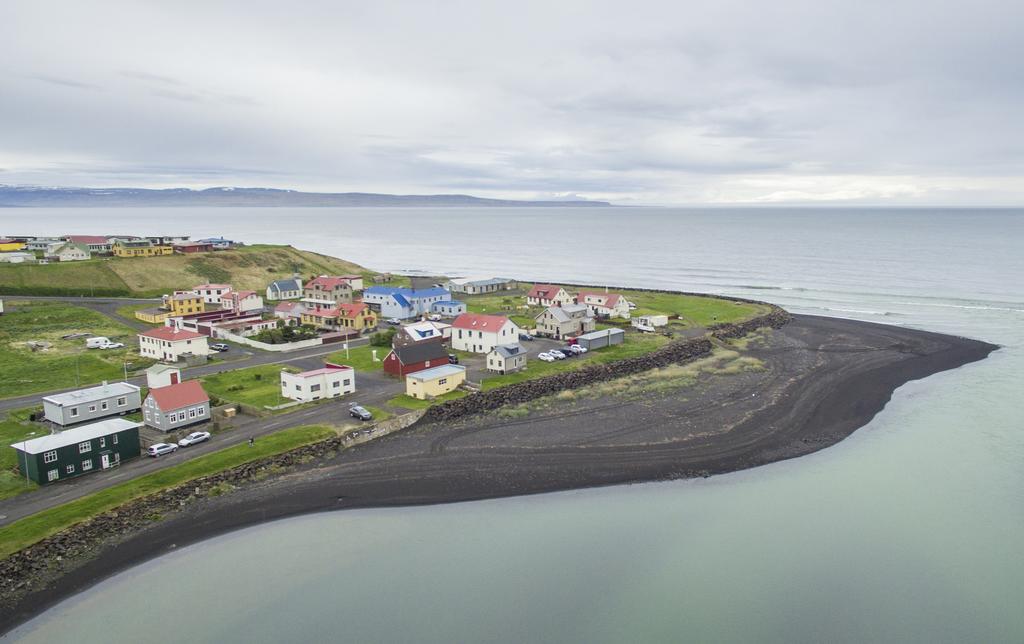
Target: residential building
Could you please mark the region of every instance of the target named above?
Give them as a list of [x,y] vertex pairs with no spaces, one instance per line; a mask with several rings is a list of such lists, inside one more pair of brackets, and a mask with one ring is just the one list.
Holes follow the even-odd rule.
[[431,305],[430,313],[447,317],[456,317],[461,314],[467,312],[467,306],[464,302],[456,300],[446,300],[436,302]]
[[353,289],[349,280],[344,277],[321,275],[304,284],[302,301],[310,310],[335,308],[340,304],[347,304],[353,301]]
[[42,401],[46,420],[62,426],[72,425],[136,411],[141,407],[140,387],[126,382],[115,382],[44,397]]
[[111,239],[105,236],[91,235],[68,235],[64,238],[70,242],[86,246],[91,254],[109,255],[112,251],[112,243]]
[[201,284],[193,287],[192,291],[202,296],[204,302],[208,304],[221,304],[221,299],[233,290],[232,285],[228,284]]
[[406,385],[406,394],[411,397],[425,400],[446,394],[458,388],[466,380],[466,368],[459,365],[446,364],[441,366],[405,375]]
[[421,344],[396,347],[386,356],[383,362],[383,369],[386,373],[400,378],[412,373],[430,368],[448,364],[448,353],[442,345],[436,342],[426,342]]
[[489,353],[494,347],[517,343],[519,339],[520,328],[506,316],[465,313],[456,318],[453,323],[451,344],[454,349],[478,353]]
[[214,251],[213,244],[199,241],[187,241],[185,242],[177,242],[172,244],[174,251],[181,254],[186,254],[210,252]]
[[486,357],[486,366],[487,370],[503,374],[512,373],[526,368],[527,351],[519,344],[497,346],[488,353]]
[[109,419],[21,442],[10,444],[17,452],[17,459],[21,476],[26,477],[41,485],[72,478],[95,471],[108,469],[140,455],[139,423],[119,418]]
[[200,242],[211,244],[215,250],[226,250],[230,249],[239,243],[220,237],[208,238],[199,240]]
[[301,320],[303,324],[311,325],[321,329],[332,330],[350,329],[359,332],[377,327],[377,315],[363,301],[348,304],[339,304],[333,309],[307,310],[302,314]]
[[586,305],[571,304],[560,307],[552,306],[547,308],[535,317],[537,335],[559,339],[571,336],[575,336],[593,331],[596,327],[596,321]]
[[574,299],[564,288],[551,285],[542,284],[538,284],[533,286],[527,295],[527,304],[533,306],[561,306],[574,303]]
[[171,255],[174,251],[172,245],[163,245],[153,244],[149,239],[135,240],[130,240],[116,239],[112,245],[112,251],[115,256],[120,257],[145,257],[165,255]]
[[629,303],[624,296],[615,293],[586,291],[580,291],[577,296],[576,303],[588,306],[593,314],[599,316],[630,319]]
[[174,317],[205,312],[205,302],[203,296],[193,291],[180,291],[170,295],[163,296],[163,308],[169,312],[169,317]]
[[427,342],[447,343],[451,337],[451,325],[433,321],[421,321],[404,325],[398,328],[392,341],[393,347],[398,347]]
[[135,318],[141,321],[151,324],[163,324],[171,315],[170,311],[162,307],[154,307],[150,308],[136,310],[134,313]]
[[446,286],[450,292],[470,295],[477,295],[512,290],[517,287],[517,281],[505,278],[460,278],[449,280]]
[[408,319],[429,314],[433,305],[438,302],[451,300],[450,293],[444,288],[436,287],[420,289],[374,286],[363,291],[363,300],[380,312],[382,318]]
[[0,263],[10,263],[15,264],[35,262],[36,261],[36,257],[34,253],[20,252],[0,252]]
[[277,280],[270,283],[266,290],[266,299],[269,301],[275,301],[297,299],[303,297],[303,284],[301,279],[297,277],[287,279]]
[[609,328],[591,332],[577,337],[577,343],[581,346],[589,350],[599,349],[609,346],[623,343],[625,338],[625,333],[622,329],[616,328]]
[[210,400],[198,380],[190,380],[150,390],[143,406],[144,421],[147,426],[166,432],[210,420]]
[[5,238],[0,240],[0,252],[9,252],[20,251],[26,248],[27,242],[19,240]]
[[274,316],[281,319],[301,321],[303,313],[306,311],[305,307],[301,302],[289,301],[282,301],[277,304],[274,309]]
[[181,382],[181,371],[177,366],[158,363],[153,365],[146,370],[147,386],[150,389],[169,386]]
[[53,237],[36,237],[26,241],[24,250],[27,252],[35,252],[39,251],[46,252],[56,245],[63,244],[66,240],[61,238]]
[[355,373],[353,367],[329,363],[325,363],[323,368],[297,373],[282,371],[280,375],[281,395],[288,399],[304,402],[341,396],[355,391]]
[[221,297],[221,307],[225,310],[229,310],[239,313],[262,311],[264,307],[263,297],[253,291],[233,291],[226,294]]
[[642,331],[653,332],[660,327],[667,326],[669,319],[667,315],[657,315],[651,314],[637,317],[632,319],[631,324],[633,327]]
[[83,261],[91,258],[91,253],[88,248],[83,245],[72,242],[64,242],[47,249],[44,255],[48,260],[61,262],[72,261]]
[[205,356],[210,353],[207,337],[196,332],[164,326],[138,334],[140,355],[162,361],[175,362],[188,356]]
[[205,335],[207,331],[210,337],[220,339],[228,339],[230,334],[245,337],[251,337],[268,330],[277,328],[282,324],[280,318],[263,319],[261,314],[247,316],[233,317],[220,320],[202,321],[197,324],[197,330]]

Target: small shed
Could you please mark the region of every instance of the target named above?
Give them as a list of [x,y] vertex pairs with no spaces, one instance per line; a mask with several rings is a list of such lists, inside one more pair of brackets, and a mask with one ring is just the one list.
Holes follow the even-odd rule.
[[146,369],[147,387],[152,389],[169,386],[181,382],[181,369],[175,366],[157,363]]
[[445,364],[441,366],[416,372],[406,376],[406,394],[414,398],[424,400],[442,395],[455,390],[466,380],[466,367],[458,365]]
[[527,352],[518,342],[517,344],[496,346],[486,357],[487,370],[502,374],[511,373],[524,369],[526,366],[526,360]]
[[625,332],[621,329],[615,328],[609,328],[591,332],[578,336],[577,343],[588,350],[593,350],[602,348],[613,345],[624,343]]

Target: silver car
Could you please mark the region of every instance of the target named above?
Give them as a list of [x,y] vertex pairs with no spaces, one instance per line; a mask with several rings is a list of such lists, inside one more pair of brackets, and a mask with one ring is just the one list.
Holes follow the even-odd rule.
[[151,457],[158,457],[165,454],[173,453],[178,449],[178,445],[167,443],[158,443],[148,447],[147,454]]
[[208,440],[211,436],[210,432],[201,431],[191,433],[178,441],[178,445],[181,447],[187,447]]

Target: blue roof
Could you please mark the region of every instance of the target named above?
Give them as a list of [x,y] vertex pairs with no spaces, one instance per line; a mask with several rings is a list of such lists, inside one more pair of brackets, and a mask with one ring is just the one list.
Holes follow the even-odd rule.
[[410,305],[407,299],[400,293],[393,293],[392,297],[400,306],[408,308]]
[[[438,287],[416,290],[400,287],[374,286],[364,290],[364,295],[375,295],[388,296],[392,295],[405,297],[406,300],[441,296],[446,297],[451,295],[446,289]],[[404,305],[408,305],[407,300]]]
[[411,291],[410,296],[417,298],[423,298],[441,296],[447,297],[450,296],[450,292],[446,289],[439,287],[435,287],[431,288]]
[[364,295],[368,294],[373,295],[382,295],[386,296],[389,295],[407,290],[399,287],[379,286],[373,286],[364,290]]
[[465,304],[461,301],[455,300],[448,300],[444,301],[439,301],[434,303],[435,306],[462,306]]

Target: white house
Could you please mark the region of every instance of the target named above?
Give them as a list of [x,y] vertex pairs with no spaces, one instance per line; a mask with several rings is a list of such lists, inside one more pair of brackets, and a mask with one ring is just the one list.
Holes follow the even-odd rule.
[[450,280],[446,285],[449,291],[453,293],[462,293],[468,295],[474,295],[490,293],[514,289],[517,283],[514,279],[497,278],[459,278]]
[[238,313],[254,311],[262,311],[264,304],[263,297],[252,291],[233,291],[221,297],[221,308],[227,310],[232,310]]
[[48,259],[64,262],[71,261],[83,261],[91,258],[91,253],[87,247],[73,242],[64,242],[55,247],[52,247],[46,251],[45,256]]
[[580,291],[577,296],[577,303],[585,305],[589,308],[594,315],[623,318],[627,319],[631,317],[628,300],[619,294],[603,292]]
[[269,301],[275,301],[297,299],[303,297],[303,284],[301,279],[297,277],[272,281],[268,286],[266,290],[266,299]]
[[328,363],[323,368],[299,373],[290,373],[282,370],[280,375],[281,395],[292,400],[303,402],[341,396],[355,391],[355,373],[353,367]]
[[497,346],[488,353],[486,357],[486,366],[487,370],[503,374],[510,373],[524,369],[526,366],[526,360],[527,352],[519,343],[515,344]]
[[162,361],[175,362],[186,355],[203,356],[210,354],[207,336],[187,330],[181,330],[168,326],[164,326],[138,334],[140,355]]
[[208,304],[220,304],[223,296],[231,292],[233,287],[229,284],[202,284],[194,287],[192,291],[202,297],[204,302]]
[[477,353],[487,353],[497,346],[509,345],[518,343],[519,339],[520,328],[506,316],[465,313],[456,318],[452,324],[451,345],[453,349]]
[[0,263],[11,263],[13,264],[31,262],[35,261],[36,257],[34,253],[18,252],[0,252]]
[[287,301],[282,301],[277,304],[274,309],[274,317],[288,321],[299,321],[306,310],[305,306],[301,302]]
[[527,304],[533,306],[561,306],[574,303],[574,298],[563,288],[550,285],[538,284],[533,286],[527,295]]
[[150,389],[169,386],[181,382],[181,371],[177,366],[158,363],[146,369],[147,387]]

